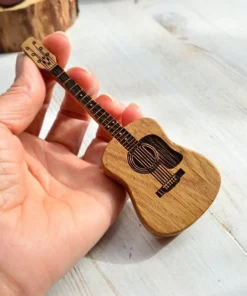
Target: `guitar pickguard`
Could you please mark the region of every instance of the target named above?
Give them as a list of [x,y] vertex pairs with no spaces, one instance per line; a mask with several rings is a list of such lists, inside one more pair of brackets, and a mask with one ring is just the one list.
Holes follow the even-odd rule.
[[171,169],[175,167],[182,161],[183,157],[180,153],[174,150],[162,139],[156,135],[148,135],[143,138],[138,142],[141,143],[146,143],[150,145],[155,148],[158,152],[160,156],[160,158],[162,162],[166,167],[166,168]]

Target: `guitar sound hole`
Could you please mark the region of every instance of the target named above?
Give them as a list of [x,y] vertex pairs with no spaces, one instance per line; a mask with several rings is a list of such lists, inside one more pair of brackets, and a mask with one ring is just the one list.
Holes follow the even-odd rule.
[[158,152],[155,148],[150,145],[146,143],[143,143],[137,147],[133,153],[129,153],[128,156],[128,160],[131,167],[136,171],[143,174],[147,174],[153,172],[156,168],[158,164],[159,160],[159,156]]

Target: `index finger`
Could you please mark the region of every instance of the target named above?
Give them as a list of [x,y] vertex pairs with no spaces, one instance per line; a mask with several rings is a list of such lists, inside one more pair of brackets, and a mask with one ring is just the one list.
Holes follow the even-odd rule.
[[[67,36],[62,32],[55,32],[44,39],[42,43],[45,47],[55,55],[59,64],[64,68],[68,61],[70,54],[71,48],[70,43]],[[50,103],[54,86],[56,82],[55,81],[50,74],[50,73],[44,70],[45,71],[41,71],[45,84],[46,88],[46,92],[43,104],[40,109],[38,113],[32,122],[25,131],[33,135],[38,136],[42,127],[43,122],[48,108]]]

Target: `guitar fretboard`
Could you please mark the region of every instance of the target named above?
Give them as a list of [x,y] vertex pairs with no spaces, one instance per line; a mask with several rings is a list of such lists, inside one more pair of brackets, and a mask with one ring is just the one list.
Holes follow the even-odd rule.
[[68,74],[57,64],[50,70],[50,72],[60,84],[62,86],[74,97],[84,106],[93,118],[107,130],[121,145],[129,151],[137,145],[138,141],[123,127],[105,110],[90,97],[74,80],[70,78]]

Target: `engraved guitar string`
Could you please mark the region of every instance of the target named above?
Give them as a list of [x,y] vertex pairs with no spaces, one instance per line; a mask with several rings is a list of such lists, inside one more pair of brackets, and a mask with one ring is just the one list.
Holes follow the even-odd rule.
[[[144,151],[141,151],[135,150],[135,154],[136,154],[141,157],[144,156],[145,156],[148,158],[146,159],[150,161],[150,163],[147,162],[148,165],[152,165],[153,163],[153,158],[148,157],[151,156],[153,155],[150,155],[149,152],[145,150],[145,152],[147,152],[148,154],[142,155],[142,152]],[[164,170],[163,172],[169,177],[173,176],[168,172],[169,171]],[[140,162],[140,159],[137,160]],[[155,168],[158,169],[158,168],[159,167]],[[161,169],[162,171],[162,166]]]
[[[148,166],[149,165],[153,163],[153,159],[152,159],[148,157],[153,155],[147,154],[146,153],[142,155],[135,151],[135,153],[141,157],[146,156],[147,160],[151,161],[151,163],[149,163],[147,161]],[[161,170],[164,175],[169,178],[173,177],[172,176],[167,170],[161,167]],[[148,171],[157,178],[159,182],[163,183],[164,180],[160,179],[158,178],[160,178],[159,174],[158,174],[154,171]],[[141,163],[141,160],[139,159],[137,160],[143,165],[147,164],[145,163]],[[158,168],[157,166],[156,171]],[[167,179],[166,181],[168,181]]]
[[[170,177],[172,176],[169,171],[168,171],[164,168],[161,166],[160,168],[161,172],[163,169],[163,172],[167,174],[169,178]],[[148,157],[153,155],[149,154],[147,155],[146,155],[148,159],[149,160],[153,162],[153,158],[150,158]],[[140,152],[136,150],[135,153],[137,154]],[[139,156],[142,156],[140,153]],[[145,150],[145,152],[149,152],[147,151]]]
[[[167,169],[163,167],[158,165],[156,168],[157,172],[158,170],[164,174],[165,174],[166,177],[170,178],[174,177],[173,176]],[[144,153],[146,154],[143,155],[139,153],[142,152],[144,151],[140,151],[140,152],[137,150],[136,149],[135,154],[136,154],[140,156],[140,157],[145,156],[148,158],[146,159],[152,162],[146,164],[151,165],[153,162],[153,158],[148,157],[150,156],[152,157],[152,155],[150,155],[148,151],[144,150],[149,154]],[[153,174],[158,180],[159,176],[155,171],[154,171],[149,173]],[[137,160],[140,162],[140,159]],[[163,179],[161,183],[164,181]],[[166,182],[169,180],[165,180]],[[144,164],[145,166],[145,163]]]
[[[32,52],[31,56],[35,56],[38,58],[37,62],[40,63],[49,71],[58,64],[49,56],[49,53],[45,53],[42,51],[44,47],[37,47],[35,41],[32,42],[32,43],[42,56],[43,57],[41,57],[34,52],[30,47],[26,47],[26,49],[31,51]],[[165,168],[161,166],[157,165],[159,166],[155,168],[157,172],[154,171],[150,171],[150,168],[146,168],[149,172],[150,173],[156,177],[159,182],[163,183],[164,181],[160,175],[158,174],[158,170],[164,174],[166,178],[165,182],[169,182],[169,178],[167,181],[167,177],[172,179],[172,176],[169,171]],[[139,163],[141,163],[145,168],[145,164],[149,166],[153,164],[153,156],[147,150],[141,151],[137,151],[136,149],[135,153],[137,156],[144,157],[146,158],[146,162],[144,159],[144,163],[138,159]],[[130,142],[129,142],[125,148],[129,151],[129,149],[134,142],[137,141],[137,143],[133,146],[138,145],[138,142],[131,134],[132,138],[133,137]],[[84,106],[87,106],[90,102],[92,100],[90,96],[84,91],[85,95],[82,99],[86,98],[87,96],[90,100],[87,104],[84,104]],[[124,128],[120,125],[117,130],[116,129],[117,133]],[[115,124],[107,131],[109,131],[116,126],[115,125],[119,123],[115,121]],[[120,142],[120,145],[126,139],[124,138],[118,142]],[[91,109],[87,109],[90,111],[95,108],[96,105],[100,106],[96,103],[95,106]],[[102,123],[103,123],[107,120],[110,115],[108,115]],[[46,58],[48,62],[47,63],[42,59]],[[100,110],[95,113],[89,112],[95,115],[100,111]],[[104,114],[104,113],[98,118],[99,120]],[[124,129],[124,131],[123,135],[127,130]],[[165,154],[166,159],[169,160],[166,156]],[[112,135],[114,136],[114,131]],[[173,158],[173,155],[170,156]],[[79,89],[78,94],[80,91]],[[134,147],[130,148],[133,149]],[[151,163],[147,162],[150,161]]]

